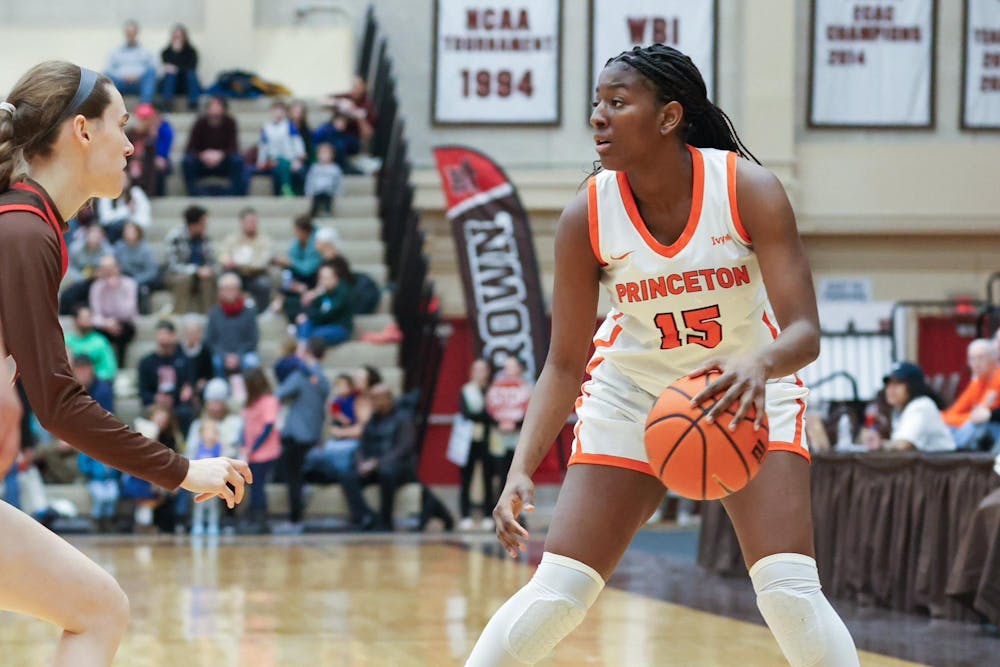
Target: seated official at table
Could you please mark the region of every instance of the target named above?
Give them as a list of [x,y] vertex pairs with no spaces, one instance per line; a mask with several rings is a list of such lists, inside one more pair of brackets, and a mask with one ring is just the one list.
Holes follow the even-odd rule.
[[882,439],[875,429],[865,429],[861,435],[862,443],[870,450],[917,450],[925,452],[955,451],[955,443],[947,426],[943,420],[940,409],[940,400],[927,383],[923,370],[916,363],[902,362],[895,366],[884,379],[886,400],[892,408],[892,433],[888,440]]

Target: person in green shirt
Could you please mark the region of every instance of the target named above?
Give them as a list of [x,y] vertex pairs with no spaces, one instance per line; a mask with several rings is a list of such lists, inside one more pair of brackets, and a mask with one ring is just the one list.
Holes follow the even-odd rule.
[[118,368],[114,351],[108,339],[93,328],[92,314],[90,308],[86,306],[80,306],[74,312],[74,331],[65,334],[66,345],[74,358],[85,354],[93,363],[98,379],[114,382]]
[[298,316],[298,340],[307,341],[315,335],[324,339],[328,345],[337,345],[346,341],[351,337],[353,329],[353,314],[350,297],[350,287],[345,283],[340,281],[332,264],[324,263],[319,270],[316,288],[305,293],[302,300],[306,311]]

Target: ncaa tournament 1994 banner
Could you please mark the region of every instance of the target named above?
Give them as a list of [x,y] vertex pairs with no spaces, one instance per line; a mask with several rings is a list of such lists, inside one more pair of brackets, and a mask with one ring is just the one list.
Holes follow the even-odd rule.
[[964,79],[962,113],[962,127],[968,129],[1000,129],[1000,0],[965,0],[965,28]]
[[514,187],[505,173],[486,155],[465,146],[441,146],[433,148],[447,203],[446,217],[450,221],[461,271],[469,320],[473,325],[476,356],[489,359],[496,368],[510,355],[518,356],[526,365],[528,377],[536,378],[547,353],[548,329],[537,264],[528,218]]
[[899,0],[865,3],[848,0],[812,0],[811,69],[809,99],[809,124],[813,126],[892,128],[932,127],[933,123],[935,0]]
[[560,48],[561,0],[500,1],[464,0],[436,0],[432,113],[434,124],[522,124],[555,125],[560,121]]
[[633,47],[659,43],[675,47],[689,56],[702,73],[710,98],[715,100],[716,40],[716,0],[591,0],[591,81],[588,103],[592,100],[598,77],[607,60]]

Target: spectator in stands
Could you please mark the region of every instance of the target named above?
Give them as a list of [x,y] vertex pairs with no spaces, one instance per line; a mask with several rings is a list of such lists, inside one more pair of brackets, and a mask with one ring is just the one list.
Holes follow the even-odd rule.
[[[288,106],[281,100],[275,100],[271,104],[269,121],[262,126],[257,155],[257,168],[261,171],[270,171],[273,179],[273,195],[296,196],[295,183],[301,184],[304,174],[307,154],[304,143],[294,123],[288,118]],[[301,192],[301,185],[297,190]]]
[[315,150],[315,146],[313,142],[313,132],[308,120],[308,109],[306,103],[301,100],[294,100],[289,107],[289,117],[295,126],[304,143],[307,163],[311,163],[316,159]]
[[381,298],[381,291],[373,279],[366,274],[353,271],[347,259],[342,255],[338,255],[329,260],[329,264],[334,268],[339,280],[348,286],[350,293],[350,301],[353,313],[357,315],[374,313],[378,308]]
[[318,252],[324,262],[331,261],[340,255],[340,248],[342,244],[342,240],[340,234],[334,227],[327,226],[317,228],[315,239],[315,245]]
[[212,351],[214,368],[217,376],[227,377],[248,368],[258,367],[260,363],[257,353],[260,337],[257,321],[257,310],[253,305],[247,303],[241,290],[240,278],[234,273],[225,273],[219,278],[218,287],[219,302],[209,312],[205,341]]
[[127,222],[123,229],[122,238],[114,245],[113,254],[123,275],[128,276],[136,281],[138,294],[138,306],[141,313],[149,313],[151,306],[151,296],[153,291],[160,288],[162,284],[160,277],[161,268],[156,261],[151,247],[144,239],[144,232],[142,228],[133,222]]
[[107,338],[115,349],[117,364],[119,368],[125,367],[127,350],[136,333],[135,323],[138,316],[138,289],[135,280],[121,274],[117,261],[112,254],[102,259],[98,270],[97,279],[91,286],[89,300],[95,329]]
[[[74,482],[82,471],[79,465],[77,451],[66,441],[53,439],[49,444],[35,447],[34,458],[47,483],[66,484]],[[97,377],[93,362],[87,355],[82,354],[72,357],[72,371],[77,382],[101,407],[110,412],[114,412],[114,397],[111,383]]]
[[124,95],[138,95],[141,103],[152,103],[156,85],[156,64],[153,54],[138,43],[139,25],[135,20],[129,19],[124,25],[125,44],[121,46],[111,53],[105,74],[112,80],[118,90]]
[[119,480],[121,472],[80,452],[77,456],[77,465],[80,475],[85,480],[91,506],[92,531],[100,533],[113,532],[120,492],[119,487]]
[[370,140],[377,122],[377,115],[374,103],[368,94],[367,84],[364,78],[357,75],[353,77],[351,89],[346,93],[332,96],[328,103],[347,118],[346,131],[365,145]]
[[281,297],[272,304],[272,309],[283,311],[290,322],[294,321],[302,310],[302,295],[308,290],[315,287],[317,274],[322,258],[317,249],[315,241],[316,229],[310,215],[300,215],[293,222],[293,230],[295,238],[291,243],[285,256],[276,256],[274,263],[282,268]]
[[87,303],[91,285],[95,278],[100,261],[106,256],[113,254],[113,249],[106,239],[103,229],[97,224],[92,224],[69,246],[69,267],[64,282],[65,286],[60,297],[60,314],[68,314],[73,312],[77,306]]
[[[228,104],[224,97],[212,97],[208,103],[205,113],[198,118],[191,130],[182,165],[187,192],[191,196],[215,194],[232,195],[245,195],[245,164],[238,148],[238,130],[236,121],[228,112]],[[228,187],[221,189],[208,189],[199,185],[200,180],[208,176],[220,177],[228,180]]]
[[868,449],[907,450],[917,450],[927,452],[955,450],[955,444],[943,420],[939,407],[939,399],[930,387],[920,366],[910,362],[901,362],[894,367],[884,379],[886,399],[893,409],[892,432],[889,440],[883,440],[875,429],[867,428],[862,431],[861,440]]
[[174,299],[174,313],[196,312],[205,313],[215,300],[216,268],[216,255],[212,241],[207,235],[208,216],[206,209],[193,204],[184,211],[185,224],[172,231],[167,237],[168,255],[166,270],[166,281],[172,292]]
[[494,472],[498,479],[498,488],[502,489],[511,465],[532,390],[532,385],[524,375],[525,367],[524,362],[514,354],[506,358],[502,370],[494,379],[486,394],[487,411],[495,424],[491,444],[491,452],[497,459],[494,466]]
[[151,103],[138,104],[133,113],[135,121],[127,134],[134,147],[134,152],[129,158],[129,173],[134,182],[141,184],[147,194],[151,193],[158,197],[166,196],[166,179],[173,171],[170,155],[173,144],[174,134],[172,126],[157,110]]
[[259,231],[259,218],[256,209],[247,206],[239,212],[240,232],[234,232],[225,238],[221,246],[220,261],[223,270],[234,273],[239,276],[243,289],[251,294],[258,311],[267,308],[270,302],[272,283],[269,268],[274,258],[274,242],[268,235]]
[[[192,460],[198,460],[218,457],[222,455],[223,447],[221,442],[218,423],[211,419],[201,419],[194,440],[188,439],[187,457]],[[220,498],[214,497],[199,503],[195,503],[192,514],[191,536],[199,536],[205,534],[216,537],[220,532],[220,522],[222,502]]]
[[[362,433],[355,457],[355,465],[344,474],[342,480],[343,490],[349,504],[352,522],[362,530],[377,529],[392,529],[393,523],[395,493],[399,487],[415,478],[416,464],[416,432],[413,415],[397,406],[391,390],[383,383],[371,388],[373,413]],[[377,519],[375,513],[367,504],[362,493],[363,486],[375,483],[380,485],[380,511]]]
[[311,209],[311,215],[315,217],[332,215],[336,198],[340,196],[343,184],[343,171],[335,162],[335,149],[332,143],[322,143],[317,146],[317,161],[309,168],[305,182],[305,195],[312,198]]
[[[306,458],[306,474],[321,483],[333,483],[340,480],[345,471],[354,467],[354,457],[362,432],[370,419],[373,411],[370,393],[372,387],[382,383],[382,375],[372,366],[365,366],[352,373],[350,385],[353,396],[349,400],[353,419],[332,418],[329,430],[329,438],[322,447],[314,448]],[[343,393],[344,387],[339,392]]]
[[460,507],[461,519],[458,525],[460,530],[471,530],[474,526],[470,497],[471,486],[476,463],[480,462],[483,488],[483,500],[482,504],[484,516],[480,527],[484,530],[492,530],[493,522],[490,516],[499,489],[494,487],[493,460],[489,446],[492,420],[486,409],[486,392],[489,387],[492,369],[485,359],[476,359],[470,367],[470,379],[461,389],[459,406],[462,417],[472,425],[469,435],[469,450],[466,464],[461,470]]
[[307,343],[302,353],[302,366],[294,370],[281,384],[276,391],[277,399],[290,403],[281,433],[285,477],[288,488],[291,527],[289,532],[298,533],[302,532],[303,501],[302,497],[303,475],[303,465],[307,454],[321,439],[325,421],[326,401],[330,391],[330,384],[323,370],[321,363],[326,351],[326,343],[322,338],[313,337]]
[[183,337],[179,345],[186,358],[188,363],[195,392],[200,395],[209,381],[215,377],[215,370],[212,351],[204,341],[204,327],[205,317],[199,314],[189,313],[183,317],[182,331]]
[[274,374],[279,384],[285,380],[292,372],[301,367],[305,367],[299,354],[299,347],[298,342],[295,338],[288,337],[283,342],[281,350],[281,355],[274,365]]
[[316,129],[313,135],[313,141],[316,146],[326,143],[331,144],[334,148],[334,159],[341,168],[344,174],[358,174],[362,172],[352,165],[349,158],[360,152],[360,143],[357,137],[347,132],[349,121],[347,116],[335,109],[332,114],[330,120]]
[[248,369],[244,374],[247,398],[243,413],[243,436],[240,457],[249,463],[255,484],[250,489],[250,504],[248,512],[249,527],[252,532],[267,532],[267,509],[266,486],[275,462],[281,456],[281,442],[278,430],[280,404],[272,390],[271,385],[261,368]]
[[132,222],[147,230],[151,222],[151,207],[149,199],[143,189],[130,178],[121,195],[117,199],[99,198],[97,204],[98,219],[105,233],[108,242],[113,244],[120,240],[126,223]]
[[353,331],[353,313],[350,302],[350,290],[346,283],[341,282],[333,266],[329,264],[325,264],[320,267],[316,287],[302,295],[302,303],[305,309],[297,318],[299,340],[304,342],[316,335],[323,338],[329,346],[338,345],[350,339]]
[[216,423],[219,433],[219,440],[222,445],[222,451],[221,456],[232,457],[237,456],[241,443],[241,434],[243,427],[243,421],[241,415],[230,412],[231,389],[227,381],[217,377],[212,379],[206,384],[202,393],[202,408],[198,418],[193,421],[187,431],[187,440],[189,451],[193,440],[196,444],[199,430],[205,420],[211,420]]
[[76,309],[73,320],[74,330],[65,334],[66,346],[74,357],[84,355],[90,359],[99,378],[113,383],[118,369],[115,353],[108,339],[94,329],[92,310],[84,304]]
[[[167,533],[174,532],[177,520],[175,497],[170,493],[146,481],[123,473],[121,483],[121,498],[134,501],[134,531],[142,533],[155,533],[158,529]],[[182,452],[186,450],[181,428],[175,413],[167,403],[159,403],[148,408],[145,415],[137,418],[134,426],[135,430],[150,439],[158,441],[175,451]]]
[[950,427],[958,449],[982,449],[989,450],[1000,434],[1000,427],[990,422],[991,412],[1000,408],[1000,364],[993,342],[987,339],[978,339],[971,342],[967,349],[967,358],[972,377],[969,383],[952,405],[943,412],[944,421]]
[[161,94],[166,104],[173,105],[176,92],[186,92],[188,111],[197,111],[198,101],[202,91],[202,87],[197,75],[198,51],[191,45],[187,29],[183,24],[177,24],[172,28],[170,42],[161,52],[162,69],[163,73],[160,85]]
[[194,395],[192,374],[187,358],[177,343],[176,328],[170,320],[162,320],[157,323],[155,332],[156,349],[141,360],[138,367],[139,394],[143,406],[148,407],[156,404],[171,407],[176,416],[182,431],[189,427],[194,417],[193,401]]

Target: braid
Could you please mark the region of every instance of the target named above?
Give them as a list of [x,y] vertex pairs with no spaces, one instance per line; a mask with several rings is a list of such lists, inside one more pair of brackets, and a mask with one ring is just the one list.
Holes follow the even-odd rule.
[[606,66],[614,62],[623,62],[642,74],[654,88],[661,102],[678,101],[684,109],[686,123],[683,129],[685,141],[696,147],[713,148],[732,151],[759,164],[759,160],[752,154],[739,137],[728,115],[708,99],[707,87],[699,71],[690,58],[675,48],[661,44],[655,44],[645,47],[635,47],[607,61]]

